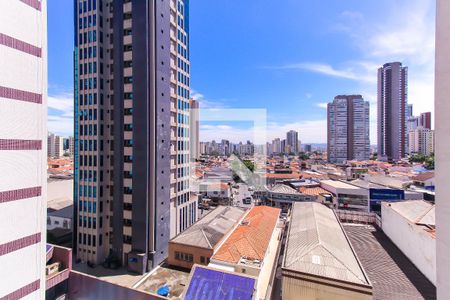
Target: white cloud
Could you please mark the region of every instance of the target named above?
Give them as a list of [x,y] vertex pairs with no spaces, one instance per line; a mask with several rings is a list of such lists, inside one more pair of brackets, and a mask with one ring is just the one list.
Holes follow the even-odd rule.
[[320,102],[322,103],[317,103],[317,107],[325,109],[329,108],[328,107],[328,103],[326,102]]
[[222,108],[226,108],[227,106],[226,104],[221,101],[215,100],[205,99],[205,96],[201,93],[193,89],[191,89],[191,97],[199,102],[199,105],[201,109],[205,109]]

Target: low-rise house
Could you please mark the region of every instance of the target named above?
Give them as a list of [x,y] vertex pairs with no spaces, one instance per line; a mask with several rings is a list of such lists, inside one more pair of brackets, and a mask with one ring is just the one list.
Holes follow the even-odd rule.
[[279,220],[281,209],[265,206],[256,206],[251,209],[237,227],[224,242],[213,256],[209,265],[211,267],[232,272],[247,274],[258,278],[257,288],[258,298],[265,299],[266,295],[271,292],[268,290],[270,279],[273,278],[276,267],[278,251],[280,244],[282,228]]
[[264,202],[268,205],[280,208],[284,211],[287,211],[294,202],[305,201],[315,201],[315,197],[305,194],[300,193],[295,189],[290,186],[283,184],[277,184],[270,188],[266,187],[265,190],[256,192],[256,196],[260,198]]
[[231,185],[227,183],[221,182],[216,182],[212,181],[214,182],[201,182],[199,186],[199,192],[204,196],[213,200],[223,201],[224,200],[230,200],[232,196],[232,192]]
[[338,219],[332,210],[321,204],[312,202],[294,203],[291,213],[291,219],[287,235],[284,255],[282,265],[282,299],[286,300],[303,299],[364,300],[372,299],[372,286],[345,233]]
[[434,172],[424,172],[412,178],[414,186],[415,185],[424,188],[431,191],[434,191],[435,187],[435,179]]
[[212,211],[183,232],[173,238],[169,243],[168,263],[171,265],[190,269],[195,264],[208,265],[211,258],[226,238],[239,223],[245,215],[245,210],[237,207],[219,206]]

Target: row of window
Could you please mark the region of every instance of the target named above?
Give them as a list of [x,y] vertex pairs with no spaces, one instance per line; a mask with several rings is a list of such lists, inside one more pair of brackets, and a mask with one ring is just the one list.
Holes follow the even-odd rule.
[[188,64],[183,60],[179,57],[177,58],[177,62],[178,68],[179,68],[185,72],[189,74],[190,68],[189,64]]
[[[79,82],[79,90],[82,91],[82,90],[95,89],[97,88],[97,78],[93,78],[80,79]],[[103,90],[103,79],[100,79],[100,89]]]
[[189,149],[189,142],[183,141],[179,141],[178,139],[177,143],[177,147],[178,151],[190,150]]
[[[97,46],[88,46],[90,47],[80,48],[79,51],[79,60],[91,58],[96,58],[97,56]],[[100,53],[99,57],[102,58],[103,58],[103,49],[104,48],[100,47]]]
[[177,260],[189,262],[193,262],[193,255],[191,254],[180,252],[176,251],[175,254],[175,259]]
[[97,188],[96,186],[92,187],[92,186],[79,185],[79,196],[82,197],[89,197],[96,198],[97,196]]
[[[97,8],[97,0],[85,0],[79,2],[79,12],[80,14],[84,12],[85,13],[92,11],[95,11]],[[99,3],[100,11],[102,11],[102,0],[99,0]]]
[[93,140],[80,140],[79,145],[79,150],[82,151],[97,151],[97,140],[91,141]]
[[184,98],[189,99],[190,99],[190,94],[189,90],[180,86],[178,86],[178,95]]
[[[80,16],[79,21],[79,29],[84,29],[92,27],[95,27],[97,23],[97,15],[95,14],[93,15],[91,17],[91,15],[83,17],[82,19]],[[100,16],[101,21],[100,23],[100,27],[102,27],[102,17]]]
[[[80,170],[79,173],[79,179],[80,181],[91,182],[97,182],[97,171],[93,170]],[[103,174],[104,173],[100,172],[100,182],[104,181],[103,180]]]
[[[79,67],[79,75],[96,74],[97,72],[97,62],[90,62],[88,63],[80,64]],[[103,74],[103,63],[100,63],[100,74]]]
[[[85,234],[79,233],[78,238],[78,244],[83,245],[91,246],[96,247],[96,237],[95,235]],[[102,240],[102,235],[101,233],[98,237],[98,245],[101,246],[102,246],[103,238]]]

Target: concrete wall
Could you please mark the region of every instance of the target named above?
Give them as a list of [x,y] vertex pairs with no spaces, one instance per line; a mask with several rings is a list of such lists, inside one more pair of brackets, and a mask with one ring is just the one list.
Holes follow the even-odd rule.
[[303,280],[297,278],[289,277],[284,274],[282,280],[282,300],[313,300],[322,299],[345,300],[366,300],[373,299],[372,295],[350,290],[348,289],[340,288],[340,284],[343,288],[344,284],[336,282],[331,283],[335,286]]
[[0,299],[15,299],[21,297],[28,299],[45,299],[45,274],[44,267],[46,262],[45,243],[46,239],[47,149],[47,1],[27,1],[1,0],[0,5],[0,34],[2,34],[0,45],[0,129],[0,220],[0,278]]
[[447,299],[450,294],[450,217],[450,201],[447,200],[450,193],[450,178],[447,171],[450,170],[450,123],[448,117],[450,114],[450,102],[449,98],[450,92],[450,17],[450,1],[446,0],[437,0],[436,33],[435,102],[435,108],[436,116],[435,120],[436,172],[436,216],[437,238],[437,296],[439,300]]
[[69,299],[75,299],[94,300],[101,299],[120,300],[124,299],[143,300],[150,300],[167,299],[167,298],[124,287],[101,280],[95,277],[72,271],[69,276],[68,293],[67,295]]
[[382,230],[392,241],[411,261],[432,283],[436,285],[436,240],[431,234],[425,231],[425,227],[410,223],[410,222],[391,208],[390,208],[388,203],[382,203]]

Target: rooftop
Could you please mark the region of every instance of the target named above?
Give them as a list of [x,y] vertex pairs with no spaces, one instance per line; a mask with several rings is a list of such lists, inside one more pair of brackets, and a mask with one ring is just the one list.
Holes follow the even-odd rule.
[[235,207],[219,206],[210,212],[197,222],[186,230],[171,240],[171,242],[211,249],[215,247],[216,245],[233,227],[242,217],[245,213],[245,209]]
[[424,225],[435,226],[435,205],[425,201],[421,200],[412,200],[410,201],[404,201],[385,204],[383,205],[389,205],[392,209],[412,223],[420,225]]
[[321,183],[335,188],[355,189],[359,189],[359,187],[346,183],[342,181],[334,180],[322,180]]
[[332,210],[321,204],[310,202],[298,202],[293,204],[291,220],[288,233],[283,264],[284,269],[300,272],[361,285],[371,286],[371,285],[343,230],[338,220]]
[[321,194],[329,194],[329,192],[324,189],[323,189],[319,187],[301,187],[300,190],[301,193],[304,194],[313,196],[317,196]]
[[276,185],[270,189],[270,192],[274,193],[287,194],[299,194],[299,192],[293,188],[287,185],[283,184],[278,184]]
[[434,172],[425,172],[420,174],[416,176],[415,176],[412,178],[414,181],[423,182],[427,180],[431,179],[435,177]]
[[233,299],[252,300],[254,295],[255,289],[256,279],[242,274],[230,273],[223,271],[196,265],[193,269],[190,276],[189,282],[183,299],[190,300],[228,299]]
[[436,288],[408,259],[389,239],[382,231],[376,230],[373,226],[349,224],[344,224],[344,228],[367,274],[373,285],[373,299],[376,300],[431,300],[436,299]]
[[236,264],[240,262],[241,258],[245,258],[253,260],[263,260],[273,232],[277,224],[281,209],[265,206],[256,206],[251,209],[240,224],[225,241],[212,258],[212,259]]

